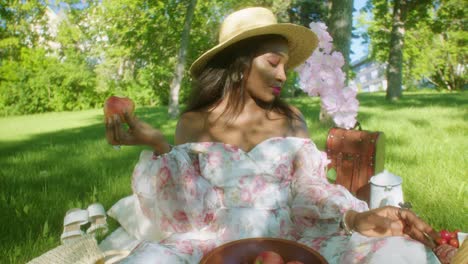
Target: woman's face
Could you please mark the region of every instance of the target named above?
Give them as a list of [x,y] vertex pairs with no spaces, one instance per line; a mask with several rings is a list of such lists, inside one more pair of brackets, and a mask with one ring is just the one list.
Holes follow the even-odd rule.
[[252,61],[250,70],[247,75],[246,86],[246,91],[252,98],[260,100],[264,102],[271,102],[278,96],[279,96],[283,85],[286,80],[286,66],[289,58],[288,55],[288,44],[286,40],[281,38],[274,38],[261,45],[258,51],[255,55]]

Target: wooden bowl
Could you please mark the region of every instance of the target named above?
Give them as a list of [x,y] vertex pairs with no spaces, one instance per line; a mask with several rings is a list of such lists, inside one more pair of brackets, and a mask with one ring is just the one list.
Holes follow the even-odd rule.
[[324,264],[329,263],[318,252],[307,246],[294,241],[276,238],[248,238],[234,241],[224,244],[214,249],[202,258],[199,264],[253,264],[256,257],[263,251],[273,251],[279,254],[283,259],[286,262],[295,260],[303,262],[305,264],[311,264],[315,263],[320,264]]

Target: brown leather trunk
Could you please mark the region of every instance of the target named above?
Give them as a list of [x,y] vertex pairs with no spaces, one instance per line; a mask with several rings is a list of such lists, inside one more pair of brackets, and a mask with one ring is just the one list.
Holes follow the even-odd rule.
[[340,128],[331,128],[329,131],[326,144],[326,149],[327,155],[331,162],[328,166],[328,169],[335,168],[337,177],[335,182],[345,187],[358,198],[365,201],[369,204],[370,186],[369,181],[372,176],[383,171],[384,167],[385,141],[385,137],[383,132],[358,130],[348,130]]

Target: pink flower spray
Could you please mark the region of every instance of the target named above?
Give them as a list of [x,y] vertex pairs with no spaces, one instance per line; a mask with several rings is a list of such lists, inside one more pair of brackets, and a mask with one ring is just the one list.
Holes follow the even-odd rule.
[[353,128],[356,124],[356,119],[359,106],[359,102],[356,98],[357,92],[356,88],[351,86],[345,86],[345,82],[346,76],[342,69],[344,63],[344,59],[341,53],[336,51],[332,51],[332,38],[327,31],[327,26],[323,23],[312,22],[310,25],[311,30],[316,34],[319,40],[318,47],[308,59],[300,66],[296,70],[299,74],[299,82],[300,88],[311,96],[320,96],[321,100],[321,107],[324,112],[331,117],[337,127],[348,129]]

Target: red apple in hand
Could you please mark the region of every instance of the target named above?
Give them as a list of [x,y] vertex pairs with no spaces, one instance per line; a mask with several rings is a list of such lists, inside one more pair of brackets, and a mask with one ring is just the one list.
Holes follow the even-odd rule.
[[453,238],[449,240],[448,243],[450,245],[456,248],[459,248],[459,244],[458,239],[454,238]]
[[120,116],[121,120],[124,122],[126,122],[124,114],[126,112],[131,115],[133,114],[135,106],[132,100],[131,99],[126,97],[111,96],[105,101],[104,106],[104,112],[106,119],[106,120],[116,114]]
[[280,255],[273,251],[262,251],[256,258],[254,264],[284,264],[284,261]]
[[447,240],[441,237],[437,238],[436,241],[437,245],[447,244],[448,242]]
[[448,242],[451,238],[451,235],[449,231],[444,229],[445,230],[441,230],[439,233],[441,238],[447,240]]

